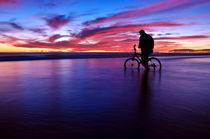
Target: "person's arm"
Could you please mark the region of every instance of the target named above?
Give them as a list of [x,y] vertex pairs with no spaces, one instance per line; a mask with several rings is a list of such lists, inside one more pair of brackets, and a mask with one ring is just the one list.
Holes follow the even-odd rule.
[[139,39],[139,43],[138,48],[141,48],[141,36]]

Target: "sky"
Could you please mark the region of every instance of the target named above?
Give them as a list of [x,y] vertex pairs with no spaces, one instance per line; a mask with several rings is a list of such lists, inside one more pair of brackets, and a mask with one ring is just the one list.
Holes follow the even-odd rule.
[[139,30],[143,29],[154,38],[155,42],[154,52],[180,52],[178,51],[192,52],[196,51],[203,52],[210,52],[210,0],[0,0],[0,52],[131,52],[133,45],[139,43]]

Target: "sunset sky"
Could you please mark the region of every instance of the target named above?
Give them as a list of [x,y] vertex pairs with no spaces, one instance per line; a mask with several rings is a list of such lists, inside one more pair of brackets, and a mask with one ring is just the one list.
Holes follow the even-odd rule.
[[155,40],[155,52],[170,52],[175,49],[186,50],[198,50],[204,51],[210,49],[210,0],[0,0],[0,52],[51,52],[55,51],[62,52],[125,52],[132,51],[133,44],[138,44],[138,40],[139,36],[138,31],[143,28],[147,33],[152,35]]

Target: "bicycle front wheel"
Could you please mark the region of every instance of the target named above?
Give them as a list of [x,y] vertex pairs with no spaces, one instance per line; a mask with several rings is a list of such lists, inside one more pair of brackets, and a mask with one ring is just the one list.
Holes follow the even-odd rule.
[[149,59],[148,64],[149,68],[157,71],[161,71],[162,66],[160,60],[158,58],[152,57],[150,58]]
[[135,58],[129,58],[125,60],[124,64],[124,68],[126,69],[129,68],[127,69],[132,69],[136,68],[139,69],[140,68],[140,64],[138,60]]

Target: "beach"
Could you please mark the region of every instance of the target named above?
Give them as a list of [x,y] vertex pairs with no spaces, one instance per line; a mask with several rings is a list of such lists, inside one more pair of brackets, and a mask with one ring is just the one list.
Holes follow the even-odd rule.
[[127,55],[120,58],[98,58],[78,59],[37,60],[30,61],[8,61],[0,62],[0,137],[3,138],[162,138],[210,138],[210,69],[210,55],[174,56],[163,56],[157,57],[161,60],[163,68],[161,72],[150,70],[146,72],[142,66],[139,71],[135,69],[124,70],[123,64]]

